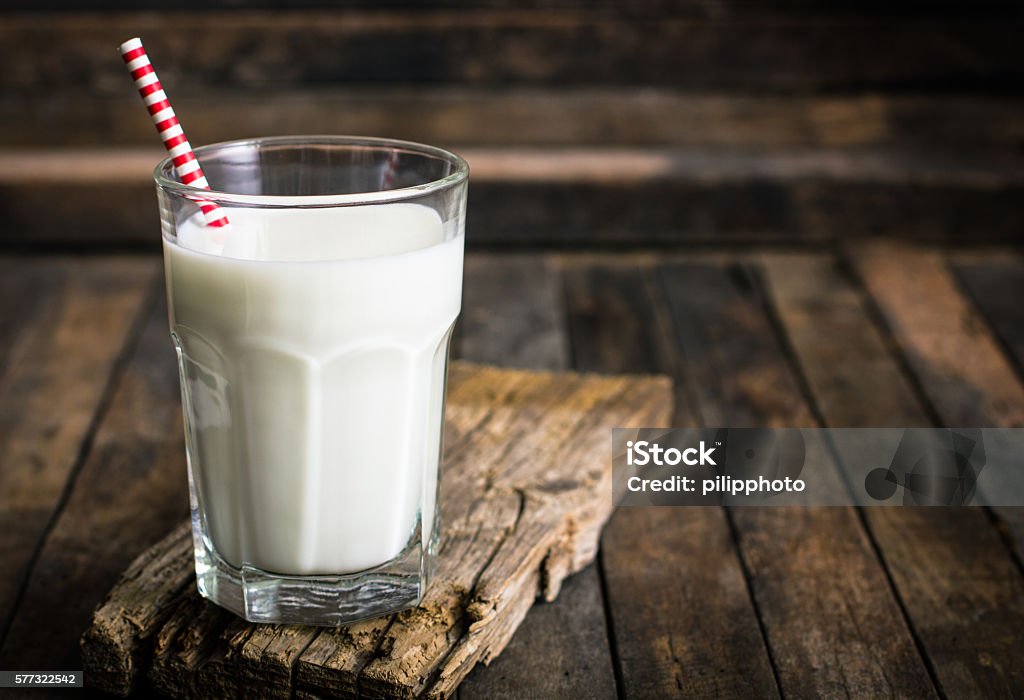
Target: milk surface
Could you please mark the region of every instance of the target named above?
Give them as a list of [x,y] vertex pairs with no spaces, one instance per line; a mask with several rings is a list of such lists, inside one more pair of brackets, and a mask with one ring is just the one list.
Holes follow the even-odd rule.
[[434,515],[448,338],[461,306],[463,236],[448,235],[436,211],[413,203],[300,210],[229,209],[230,229],[212,229],[196,217],[179,226],[176,241],[163,238],[172,330],[181,361],[193,483],[214,549],[232,566],[250,565],[279,574],[328,574],[357,572],[390,561],[406,546],[418,521],[428,542]]

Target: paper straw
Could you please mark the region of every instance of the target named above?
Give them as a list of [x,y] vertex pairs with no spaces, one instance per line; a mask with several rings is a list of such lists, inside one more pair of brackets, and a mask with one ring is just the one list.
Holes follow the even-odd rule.
[[394,183],[397,174],[398,156],[398,151],[394,149],[389,153],[382,179],[381,190],[390,190]]
[[[146,106],[159,135],[171,158],[181,183],[209,190],[210,186],[170,104],[140,39],[136,37],[124,42],[119,49],[122,57]],[[225,227],[230,223],[223,209],[211,201],[197,200],[207,225],[215,227]]]

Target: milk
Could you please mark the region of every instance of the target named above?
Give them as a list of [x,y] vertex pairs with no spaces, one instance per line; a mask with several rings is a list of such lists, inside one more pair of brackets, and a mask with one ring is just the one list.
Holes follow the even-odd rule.
[[230,229],[207,228],[198,217],[177,225],[177,241],[164,238],[171,329],[179,355],[189,432],[190,477],[211,545],[222,558],[236,568],[246,564],[272,573],[298,575],[352,573],[379,565],[397,557],[421,522],[423,542],[429,541],[434,515],[448,339],[460,309],[463,237],[446,232],[437,213],[428,207],[406,203],[371,206],[279,210],[230,208]]

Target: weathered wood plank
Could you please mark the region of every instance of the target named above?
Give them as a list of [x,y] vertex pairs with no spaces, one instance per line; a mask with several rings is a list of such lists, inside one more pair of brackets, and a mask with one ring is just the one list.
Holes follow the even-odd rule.
[[[877,232],[934,240],[956,239],[969,226],[978,241],[1016,240],[1024,170],[1017,155],[955,157],[939,154],[826,150],[802,152],[771,151],[615,149],[476,149],[462,149],[472,168],[473,188],[468,242],[470,246],[548,245],[663,245],[675,242],[825,241]],[[0,233],[0,245],[68,245],[83,246],[145,244],[154,251],[159,237],[149,172],[160,156],[157,150],[147,149],[112,155],[101,151],[7,153],[0,157],[0,213],[8,223]],[[91,221],[104,221],[101,232]],[[138,224],[152,220],[152,229]]]
[[[428,91],[412,87],[319,88],[307,91],[292,89],[272,94],[224,89],[214,95],[192,94],[184,84],[172,90],[177,112],[183,116],[194,144],[279,134],[341,133],[382,135],[444,145],[475,146],[669,146],[771,149],[860,148],[932,149],[939,145],[943,151],[1014,149],[1024,134],[1019,98],[963,95],[919,96],[895,95],[803,96],[695,94],[662,89],[638,90],[624,88],[504,89],[439,86]],[[94,147],[99,143],[123,146],[153,146],[153,129],[127,87],[116,97],[75,96],[68,92],[31,98],[0,96],[0,146],[16,148]],[[984,129],[964,129],[963,124],[986,124]],[[76,128],[67,129],[67,118],[73,112]]]
[[867,312],[864,302],[836,261],[821,255],[771,253],[760,256],[758,267],[764,275],[766,296],[794,353],[817,408],[831,427],[921,427],[929,424],[907,375],[902,371]]
[[464,299],[459,321],[460,331],[453,352],[456,357],[472,361],[510,367],[555,371],[568,369],[568,342],[564,316],[564,304],[559,274],[548,258],[540,255],[494,254],[467,255],[464,266]]
[[[771,666],[722,509],[619,508],[603,534],[601,561],[623,691],[625,697],[666,697],[681,694],[724,697],[766,697],[777,693]],[[663,299],[651,297],[650,269],[568,265],[565,274],[574,366],[584,371],[675,371],[669,348]],[[693,425],[696,421],[690,403],[677,384],[674,425]]]
[[[862,512],[886,564],[889,575],[942,692],[948,697],[992,697],[1011,694],[1021,686],[1019,653],[1024,590],[1019,573],[982,508],[865,508]],[[854,427],[879,426],[918,427],[932,424],[878,327],[871,320],[865,299],[833,263],[818,257],[774,257],[766,258],[765,267],[774,306],[801,366],[816,403],[828,425]],[[886,297],[908,293],[928,271],[891,248],[871,262],[880,266],[871,275],[870,291]],[[961,319],[931,319],[927,325],[957,324]],[[931,303],[914,295],[923,310]]]
[[[446,695],[479,658],[489,658],[502,650],[535,595],[551,596],[565,575],[579,570],[595,556],[600,528],[610,513],[610,470],[596,467],[607,461],[607,446],[599,436],[614,426],[636,420],[664,420],[668,414],[667,382],[656,385],[632,378],[591,380],[617,384],[615,392],[618,403],[597,393],[582,400],[586,406],[577,416],[565,416],[566,407],[572,406],[571,394],[552,397],[557,385],[542,386],[537,394],[525,388],[514,397],[516,405],[536,405],[536,416],[519,415],[528,426],[519,444],[508,428],[493,426],[509,444],[502,457],[509,473],[495,476],[496,482],[522,480],[515,490],[520,497],[510,504],[519,508],[517,536],[499,541],[482,573],[475,579],[473,597],[466,609],[470,634],[456,645],[442,644],[440,648],[416,638],[429,633],[434,623],[426,616],[399,616],[385,634],[379,656],[366,665],[361,675],[362,687],[372,691],[393,687],[396,663],[399,681],[404,674],[415,683],[422,683],[409,661],[442,664],[432,695]],[[562,515],[590,479],[597,479],[597,502],[584,503],[581,511],[567,519]],[[532,471],[550,457],[553,463],[545,466],[544,481],[550,484],[534,502],[527,486],[538,476]],[[519,603],[501,591],[517,584],[531,591],[529,603]],[[544,512],[557,514],[560,525],[545,522]],[[502,521],[487,514],[488,528]],[[534,441],[538,433],[546,437],[541,447]],[[543,573],[531,573],[531,566],[542,565]],[[489,430],[477,428],[470,439]],[[453,393],[450,400],[457,405],[458,394]],[[441,586],[436,586],[433,595],[441,595]],[[581,468],[587,470],[579,486]],[[545,409],[560,409],[546,416]],[[558,427],[567,434],[560,437]],[[479,645],[490,649],[473,649]]]
[[131,689],[130,681],[145,671],[150,664],[150,646],[157,643],[153,638],[168,615],[165,611],[175,609],[195,584],[193,561],[179,556],[181,549],[191,547],[192,536],[190,526],[186,523],[156,545],[139,555],[124,573],[119,583],[122,593],[120,606],[115,610],[104,605],[98,608],[82,641],[83,666],[91,669],[89,685],[104,688],[115,694],[127,694]]
[[154,289],[157,267],[152,259],[113,258],[79,259],[60,258],[44,259],[5,258],[0,261],[0,571],[0,637],[6,630],[31,563],[81,458],[81,452],[103,410],[107,390],[144,301]]
[[[1024,370],[1024,313],[1017,300],[1024,298],[1024,264],[1016,253],[1004,252],[998,255],[981,255],[956,267],[968,293],[991,325],[993,330],[1013,362],[1019,378]],[[1017,553],[1018,561],[1024,561],[1024,508],[1001,508],[997,511],[1002,519],[1012,546]]]
[[57,284],[63,270],[59,263],[48,264],[45,258],[9,255],[0,257],[0,373],[5,372],[8,361],[26,327],[38,318],[44,300],[57,291]]
[[[558,697],[615,698],[616,691],[598,570],[590,566],[565,581],[556,601],[532,608],[501,655],[484,668],[478,664],[458,689],[460,700],[496,697]],[[464,297],[456,355],[467,360],[514,367],[556,371],[566,369],[569,361],[567,332],[560,274],[547,258],[539,255],[475,255],[467,258],[464,270]]]
[[[600,527],[611,509],[610,489],[611,469],[604,437],[614,424],[666,420],[671,394],[665,378],[602,378],[506,370],[452,363],[447,410],[447,445],[441,504],[444,529],[436,577],[421,606],[384,620],[336,630],[247,625],[201,602],[194,591],[160,613],[145,610],[146,620],[167,620],[142,631],[107,625],[115,634],[148,634],[155,656],[148,678],[164,693],[179,695],[281,697],[297,690],[307,694],[357,692],[371,696],[449,696],[474,665],[500,653],[537,596],[556,591],[563,577],[584,567],[594,556]],[[159,576],[153,565],[144,564],[145,571],[115,587],[96,617],[108,621],[124,596],[136,602],[137,578]],[[152,592],[173,603],[175,581],[155,582]],[[97,674],[108,689],[129,687],[134,679],[124,674],[116,684]],[[145,642],[121,639],[106,648],[142,648]],[[192,550],[187,541],[178,543],[178,558],[188,561]],[[90,645],[103,630],[94,629],[85,639]],[[129,663],[108,668],[112,674],[122,673]]]
[[[877,183],[890,186],[929,185],[984,189],[1022,185],[1024,178],[1020,171],[1021,158],[1011,154],[976,153],[972,156],[949,153],[894,152],[881,149],[818,149],[795,152],[785,148],[730,150],[701,148],[685,149],[658,149],[619,147],[564,147],[541,150],[536,149],[476,146],[459,149],[472,167],[474,177],[484,183],[535,183],[549,186],[563,184],[641,186],[678,179],[719,186],[756,178],[792,184],[822,179],[839,184]],[[82,186],[101,178],[111,187],[150,185],[152,169],[163,156],[159,146],[127,148],[114,153],[98,149],[33,149],[0,151],[0,182],[9,187],[21,182],[38,188],[49,185]],[[92,162],[91,173],[84,168]]]
[[[673,356],[668,346],[667,331],[663,300],[654,296],[655,292],[648,280],[649,272],[646,266],[633,270],[607,265],[576,264],[572,257],[567,256],[563,259],[566,297],[574,367],[582,371],[653,372],[674,371]],[[677,393],[677,410],[687,411],[686,397]]]
[[[908,360],[930,402],[946,426],[1024,427],[1024,385],[981,315],[960,293],[944,258],[937,252],[898,246],[889,248],[882,246],[865,246],[855,257],[857,267],[900,343],[906,348]],[[1004,522],[1019,557],[1024,558],[1024,508],[994,508]],[[909,274],[900,271],[894,264],[896,260],[908,266]]]
[[[852,508],[809,507],[805,508],[742,507],[729,510],[783,696],[805,697],[888,695],[903,697],[935,697],[935,691],[867,534]],[[816,423],[760,298],[756,284],[744,267],[664,265],[659,268],[674,321],[684,376],[689,376],[698,407],[708,426],[751,427],[812,427]],[[819,467],[815,477],[834,491],[845,488],[827,453],[807,457]]]
[[593,565],[563,581],[558,598],[552,603],[535,605],[526,617],[504,651],[485,668],[479,666],[467,677],[458,690],[460,700],[501,697],[514,698],[570,697],[589,698],[615,698],[616,694],[613,661],[608,642],[599,574]]
[[[954,22],[910,17],[790,17],[761,22],[724,17],[701,20],[671,14],[632,18],[591,9],[537,11],[470,9],[426,11],[274,12],[17,14],[6,17],[0,33],[6,70],[0,77],[0,91],[25,95],[76,89],[99,95],[122,94],[126,78],[112,51],[125,36],[143,35],[167,85],[220,88],[230,85],[253,90],[346,83],[598,84],[675,86],[690,89],[745,90],[768,93],[790,91],[876,91],[932,88],[1005,91],[1018,84],[1024,67],[1017,45],[1019,24],[1007,19],[972,16]],[[52,48],[44,57],[35,48],[44,45]]]
[[295,670],[295,682],[300,687],[296,690],[297,696],[339,696],[343,697],[358,696],[359,690],[358,678],[362,670],[373,658],[385,632],[390,626],[393,619],[389,616],[356,623],[345,627],[334,633],[321,633],[302,654]]
[[168,335],[166,315],[162,303],[152,308],[140,337],[110,399],[110,403],[67,502],[43,544],[25,592],[0,651],[0,663],[7,668],[29,668],[43,663],[56,670],[80,667],[78,640],[95,606],[133,557],[183,518],[188,509],[176,362]]
[[897,339],[906,351],[906,356],[924,391],[944,422],[951,426],[1024,427],[1024,388],[981,317],[959,292],[942,255],[936,251],[904,245],[877,243],[854,248],[852,260],[857,271]]
[[963,262],[961,256],[954,257],[955,268],[967,291],[1019,367],[1024,366],[1024,308],[1019,301],[1024,298],[1024,261],[1016,254],[1008,251],[996,254],[977,255]]
[[[542,10],[591,8],[616,16],[662,16],[667,13],[709,19],[736,18],[778,19],[789,16],[820,17],[841,16],[845,17],[882,16],[914,16],[921,8],[921,0],[863,0],[856,2],[841,0],[823,5],[805,1],[764,3],[749,3],[726,0],[641,0],[626,5],[610,0],[407,0],[301,0],[289,3],[290,9],[393,9],[416,10],[457,9],[522,9]],[[273,0],[254,0],[241,6],[234,0],[148,0],[144,2],[129,2],[125,0],[90,0],[89,9],[95,11],[149,10],[154,11],[243,11],[247,9],[279,9],[281,5]],[[929,15],[943,17],[977,17],[981,15],[1014,18],[1019,17],[1018,6],[1008,0],[979,0],[968,8],[952,0],[934,0],[927,3]],[[11,10],[40,12],[82,9],[81,4],[71,0],[10,0],[7,5]]]
[[[754,178],[771,179],[791,183],[821,179],[846,184],[877,182],[891,186],[932,184],[983,189],[1022,184],[1024,177],[1020,171],[1021,157],[1011,153],[995,154],[983,151],[972,154],[938,151],[927,153],[919,151],[896,152],[882,148],[860,149],[824,148],[795,151],[787,148],[736,149],[698,148],[583,147],[567,145],[547,150],[483,145],[460,148],[460,152],[472,166],[474,177],[483,182],[559,184],[563,183],[641,185],[683,177],[714,186]],[[20,181],[37,187],[49,184],[84,185],[100,178],[112,186],[150,184],[152,171],[163,154],[158,145],[120,149],[114,153],[98,148],[67,148],[15,149],[0,151],[0,181],[9,186]]]

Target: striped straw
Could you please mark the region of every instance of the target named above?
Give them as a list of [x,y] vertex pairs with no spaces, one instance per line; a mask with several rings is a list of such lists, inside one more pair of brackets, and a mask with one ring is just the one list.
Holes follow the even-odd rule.
[[398,156],[398,151],[394,149],[390,151],[388,159],[385,166],[381,184],[381,190],[390,190],[394,183],[397,174]]
[[[140,39],[136,37],[124,42],[119,49],[123,59],[147,108],[153,122],[171,158],[179,178],[185,184],[209,190],[210,186],[170,104]],[[216,204],[206,200],[199,200],[198,204],[204,216],[207,225],[215,227],[226,227],[230,223],[223,209]]]

